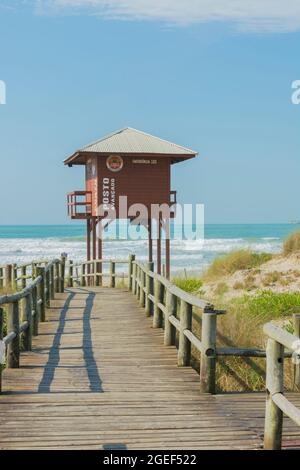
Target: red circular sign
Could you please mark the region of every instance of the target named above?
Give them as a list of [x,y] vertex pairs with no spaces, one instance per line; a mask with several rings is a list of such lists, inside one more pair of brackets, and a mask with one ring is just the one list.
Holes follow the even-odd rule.
[[123,160],[121,156],[117,155],[111,155],[107,158],[106,162],[107,168],[111,171],[116,172],[120,171],[123,167]]

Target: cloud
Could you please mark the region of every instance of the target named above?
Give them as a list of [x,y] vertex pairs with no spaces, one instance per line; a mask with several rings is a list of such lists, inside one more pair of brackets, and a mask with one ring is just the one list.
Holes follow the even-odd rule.
[[72,14],[77,13],[96,15],[103,18],[133,20],[155,20],[170,24],[185,25],[208,22],[227,22],[234,23],[238,29],[249,31],[282,32],[300,30],[300,0],[31,0],[39,14],[56,13]]

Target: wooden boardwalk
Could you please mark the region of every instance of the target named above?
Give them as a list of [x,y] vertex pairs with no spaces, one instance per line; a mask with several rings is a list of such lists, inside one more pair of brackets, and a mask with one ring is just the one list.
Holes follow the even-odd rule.
[[[32,352],[22,353],[20,369],[6,369],[3,374],[3,393],[0,397],[0,449],[258,449],[262,447],[262,440],[265,394],[230,394],[213,396],[199,393],[199,376],[190,368],[177,368],[175,347],[163,347],[162,330],[151,328],[151,323],[137,303],[135,297],[126,290],[103,288],[73,288],[62,294],[57,294],[47,313],[47,321],[40,324],[39,336],[34,339]],[[289,421],[285,427],[284,446],[300,446],[300,433],[298,427]],[[295,395],[293,402],[299,405],[300,401]]]

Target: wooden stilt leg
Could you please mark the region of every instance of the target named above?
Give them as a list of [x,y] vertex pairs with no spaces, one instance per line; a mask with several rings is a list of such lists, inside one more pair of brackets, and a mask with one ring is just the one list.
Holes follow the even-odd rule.
[[[93,217],[92,222],[92,259],[95,260],[96,260],[97,254],[97,246],[96,227],[96,219],[97,218]],[[91,278],[92,279],[94,280],[90,283],[96,286],[95,277],[96,266],[95,263],[92,266],[91,272],[95,275]]]
[[[88,218],[87,221],[87,261],[90,261],[91,257],[91,219]],[[87,265],[87,274],[91,273],[90,272],[90,265]],[[87,282],[88,280],[87,285],[90,285],[90,278],[88,275]]]
[[149,263],[153,262],[153,249],[152,232],[152,219],[149,219],[148,222],[148,261]]
[[167,279],[170,279],[170,223],[169,219],[166,220],[165,231],[165,246],[166,266],[166,275]]
[[[102,258],[102,221],[100,220],[98,224],[98,259],[101,260]],[[97,277],[98,281],[97,280],[97,285],[102,286],[102,275],[101,277],[102,271],[102,262],[99,262],[97,265],[97,272],[101,275]]]
[[161,221],[160,216],[157,221],[157,273],[160,274],[161,274]]
[[96,220],[94,217],[92,220],[92,259],[95,260],[97,255],[96,250]]

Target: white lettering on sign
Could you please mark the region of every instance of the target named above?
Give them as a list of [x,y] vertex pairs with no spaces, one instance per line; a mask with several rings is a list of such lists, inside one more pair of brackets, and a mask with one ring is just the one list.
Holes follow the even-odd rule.
[[104,179],[103,177],[102,190],[102,203],[104,207],[104,209],[108,209],[110,205],[110,207],[115,207],[115,205],[116,183],[115,178],[109,178],[105,177]]
[[153,160],[139,159],[134,159],[131,161],[135,164],[157,164],[157,160]]

